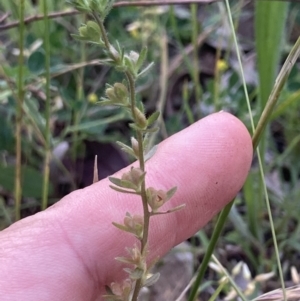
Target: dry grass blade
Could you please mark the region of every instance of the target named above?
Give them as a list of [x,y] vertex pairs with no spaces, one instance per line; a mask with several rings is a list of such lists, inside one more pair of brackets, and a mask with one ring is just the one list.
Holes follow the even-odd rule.
[[97,154],[95,157],[94,164],[94,168],[93,179],[93,183],[95,183],[99,181],[98,174],[98,169],[97,158]]
[[[273,291],[272,291],[262,295],[252,301],[282,301],[284,300],[283,293],[282,289],[278,289]],[[296,286],[290,287],[285,290],[286,294],[286,300],[289,301],[299,301],[300,299],[300,285],[298,285]]]

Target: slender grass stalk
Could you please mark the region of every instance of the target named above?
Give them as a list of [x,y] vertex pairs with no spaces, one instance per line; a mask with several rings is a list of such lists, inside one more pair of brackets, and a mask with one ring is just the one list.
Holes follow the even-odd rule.
[[272,237],[275,251],[278,268],[281,285],[283,292],[284,301],[286,301],[287,300],[286,295],[285,286],[282,268],[281,265],[280,257],[276,235],[272,214],[269,198],[267,189],[265,181],[265,177],[264,172],[261,155],[258,146],[257,148],[257,153],[260,170],[260,171],[264,193],[265,196],[268,215],[271,227]]
[[[219,64],[221,57],[221,45],[222,39],[224,39],[225,38],[220,35],[219,35],[217,43],[218,45],[216,51],[215,62],[214,74],[213,95],[213,100],[215,112],[217,112],[221,110],[220,94],[220,82],[222,70],[220,70],[219,65]],[[225,8],[223,3],[218,3],[219,10],[222,17],[221,26],[226,26],[227,24]],[[225,56],[225,62],[227,62],[229,58],[229,56],[231,49],[231,45],[233,41],[233,39],[231,35],[228,45],[227,50],[227,52]]]
[[50,36],[48,13],[48,0],[43,0],[44,27],[44,36],[45,58],[45,80],[46,78],[45,87],[46,94],[45,113],[45,118],[46,122],[45,131],[45,156],[44,160],[43,181],[42,204],[41,209],[44,210],[46,209],[48,204],[49,184],[50,165],[51,149],[51,140],[50,142],[51,137],[50,120],[51,115],[50,98],[50,47],[49,34]]
[[24,34],[25,30],[24,19],[24,12],[25,2],[24,0],[20,0],[19,15],[20,22],[19,25],[19,52],[20,50],[18,61],[18,96],[17,100],[16,133],[16,162],[15,185],[15,220],[19,220],[20,218],[21,199],[22,193],[22,189],[21,184],[22,180],[21,155],[22,151],[21,146],[21,133],[23,113],[22,109],[24,100],[24,76],[23,72],[24,58]]
[[[255,41],[257,60],[257,68],[259,77],[258,94],[258,103],[257,101],[258,111],[261,113],[266,105],[269,96],[274,85],[280,58],[280,54],[283,46],[284,31],[287,14],[288,3],[280,1],[256,1],[254,15]],[[264,158],[268,144],[267,138],[264,134],[260,139],[260,147],[262,159],[262,165],[265,170],[265,162]],[[264,196],[264,187],[260,183],[257,199],[262,205]]]
[[11,218],[10,212],[7,210],[4,199],[1,196],[0,198],[0,209],[3,213],[4,219],[7,226],[11,225],[13,222]]
[[[218,98],[219,98],[220,79],[222,74],[223,69],[218,68],[218,64],[216,64],[214,74],[215,79],[214,82],[214,88],[213,95],[215,110],[215,112],[218,112],[221,108],[221,104]],[[235,18],[234,25],[234,27],[235,31],[238,27],[239,19],[244,0],[242,0],[233,6],[235,7],[230,11],[234,11]],[[230,55],[234,42],[233,35],[231,35],[228,39],[227,44],[226,51],[223,59],[226,64],[229,60]],[[221,26],[228,26],[228,22],[226,16],[226,10],[225,6],[223,2],[219,2],[218,5],[220,13],[219,14],[225,18],[222,18],[222,22]],[[221,58],[221,38],[225,39],[220,34],[218,41],[218,46],[216,54],[216,62],[218,62]]]
[[226,285],[226,281],[222,281],[224,282],[221,282],[217,288],[209,299],[208,301],[212,301],[216,300],[218,296],[222,291],[225,285]]
[[192,301],[196,300],[197,295],[199,286],[202,281],[210,260],[211,256],[212,255],[216,245],[219,237],[220,237],[223,227],[233,204],[232,200],[221,212],[219,216],[215,227],[212,235],[207,249],[202,261],[200,268],[197,273],[198,273],[195,281],[191,291],[189,295],[188,301]]
[[[84,74],[85,68],[83,67],[79,69],[77,78],[76,95],[76,100],[77,102],[81,102],[81,106],[84,99],[84,92],[83,88],[84,84]],[[72,159],[74,163],[77,157],[77,153],[79,144],[78,139],[78,131],[74,131],[72,137],[72,151],[71,149]],[[73,124],[75,127],[79,124],[82,114],[78,108],[79,107],[77,105],[73,111]],[[80,44],[80,63],[84,63],[86,60],[86,43],[82,42]],[[83,14],[81,23],[85,23],[86,19],[86,15],[84,15]]]
[[[239,0],[235,5],[233,4],[231,9],[232,13],[235,17],[234,21],[233,19],[234,25],[235,32],[237,30],[239,25],[240,17],[245,0]],[[232,34],[229,38],[228,42],[228,46],[226,50],[226,52],[224,56],[225,61],[228,62],[229,60],[230,54],[233,47],[234,40]],[[224,4],[223,2],[219,2],[218,5],[220,9],[220,11],[223,11]]]
[[243,301],[247,301],[246,297],[244,295],[231,276],[227,271],[222,265],[220,261],[218,260],[216,256],[212,254],[212,258],[215,263],[216,263],[228,280],[238,295]]
[[253,136],[253,142],[256,146],[260,139],[262,134],[265,129],[274,109],[280,94],[293,67],[295,65],[296,61],[300,55],[300,36],[296,42],[289,54],[283,66],[280,71],[270,95],[265,107],[262,113],[255,132]]
[[190,72],[191,70],[191,76],[193,72],[193,70],[192,72],[193,67],[186,53],[185,53],[183,44],[182,44],[180,36],[174,9],[173,5],[172,7],[171,5],[169,13],[171,26],[173,33],[176,39],[177,44],[181,53],[182,53],[183,60],[187,67]]
[[220,95],[220,87],[221,71],[219,67],[218,69],[218,61],[220,60],[221,56],[221,52],[220,37],[219,40],[219,44],[217,48],[216,55],[216,62],[214,71],[214,75],[213,94],[213,100],[215,111],[216,112],[220,111],[221,110]]
[[[165,105],[167,99],[168,83],[168,69],[169,65],[168,52],[168,38],[166,33],[164,29],[161,30],[160,43],[161,52],[160,75],[159,84],[160,92],[159,97],[156,106],[157,111],[161,112],[158,121],[158,125],[161,129],[160,134],[165,140],[168,136],[168,135],[164,121],[162,116],[164,111]],[[149,140],[149,148],[153,147],[157,138],[158,132],[154,132],[151,136]]]
[[189,105],[189,93],[188,82],[184,80],[182,92],[183,106],[183,110],[185,113],[187,117],[188,121],[190,125],[194,123],[195,121],[192,111],[191,107]]
[[198,9],[198,5],[196,4],[191,4],[190,8],[191,10],[191,20],[192,34],[193,56],[193,66],[192,71],[193,79],[195,90],[195,94],[196,102],[198,106],[197,113],[198,111],[198,118],[199,120],[201,116],[200,105],[200,101],[202,94],[202,90],[199,78],[200,68],[200,64],[198,56],[198,41],[197,43],[199,33],[198,16],[197,17]]
[[[237,53],[237,55],[241,71],[242,78],[249,114],[251,118],[251,124],[253,132],[254,132],[252,140],[253,145],[253,149],[257,149],[260,137],[262,132],[265,128],[268,121],[272,113],[272,111],[281,92],[291,70],[300,54],[300,36],[291,51],[278,76],[274,87],[272,91],[267,104],[261,116],[256,131],[254,124],[248,95],[240,57],[238,45],[234,29],[233,31],[233,36]],[[203,279],[206,270],[210,259],[228,215],[233,204],[234,199],[222,210],[219,216],[208,247],[204,257],[195,282],[190,294],[188,301],[194,301],[196,297],[199,285]],[[272,222],[272,218],[268,196],[264,179],[264,173],[261,167],[261,173],[269,216],[272,229],[272,234],[278,265],[279,275],[280,273],[281,284],[284,292],[284,284],[283,275],[280,263],[280,259],[276,240],[276,236]],[[226,8],[227,6],[229,20],[232,28],[234,28],[228,0],[226,0]],[[261,161],[259,149],[257,152],[260,161]]]
[[[193,58],[193,63],[187,55],[181,41],[174,10],[173,6],[171,6],[170,11],[170,20],[172,29],[181,54],[182,54],[183,60],[191,77],[193,80],[195,87],[195,92],[196,100],[199,104],[201,98],[202,92],[201,86],[199,80],[199,74],[198,45],[198,32],[197,7],[196,3],[191,5],[192,17],[192,36],[193,54],[192,52]],[[197,111],[200,112],[200,110]]]

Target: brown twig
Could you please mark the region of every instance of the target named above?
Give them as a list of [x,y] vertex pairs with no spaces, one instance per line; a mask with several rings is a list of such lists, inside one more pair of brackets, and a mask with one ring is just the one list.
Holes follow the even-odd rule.
[[[114,4],[114,7],[137,6],[160,6],[167,5],[186,4],[190,4],[194,3],[201,4],[207,4],[219,1],[222,1],[220,0],[152,0],[150,1],[121,1]],[[49,19],[53,19],[66,16],[70,16],[82,13],[76,10],[69,10],[67,11],[61,12],[57,12],[49,13],[48,18]],[[38,21],[43,19],[45,17],[42,15],[34,15],[29,17],[24,20],[24,24],[26,25],[33,22]],[[4,25],[0,25],[0,31],[2,31],[17,27],[19,25],[19,21],[13,21]]]
[[[114,4],[114,7],[137,6],[154,6],[175,5],[179,5],[179,4],[183,5],[194,4],[210,4],[216,2],[223,1],[221,0],[152,0],[150,1],[121,1]],[[49,13],[48,19],[53,19],[66,16],[70,16],[80,14],[81,12],[74,10],[70,10],[62,12],[57,12]],[[6,30],[19,26],[19,21],[13,21],[4,25],[0,25],[0,32]],[[33,22],[38,21],[43,19],[45,17],[42,15],[35,15],[29,17],[24,20],[24,24],[26,25]],[[300,0],[279,0],[277,1],[289,2],[300,2]],[[275,1],[277,0],[257,0],[260,1]],[[5,15],[4,20],[8,17]]]
[[5,14],[0,17],[0,23],[3,23],[10,15],[9,11],[8,13],[7,11]]

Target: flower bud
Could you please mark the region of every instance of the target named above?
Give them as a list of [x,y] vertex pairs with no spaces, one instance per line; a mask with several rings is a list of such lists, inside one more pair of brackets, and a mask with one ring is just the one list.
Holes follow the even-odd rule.
[[124,84],[120,83],[119,84],[118,82],[114,84],[115,92],[118,97],[123,98],[129,97],[128,96],[128,90],[126,86]]
[[87,26],[85,25],[83,25],[79,27],[79,35],[84,38],[87,38],[88,37],[88,33]]
[[120,83],[115,83],[113,87],[111,87],[107,88],[105,92],[107,97],[108,97],[112,104],[120,105],[124,105],[127,106],[129,101],[128,100],[128,92],[127,88],[124,84]]
[[134,215],[132,216],[128,213],[127,213],[124,219],[124,224],[127,229],[127,232],[129,232],[133,233],[136,237],[141,238],[142,238],[143,232],[144,220],[142,216],[138,215]]
[[138,53],[134,51],[130,51],[129,56],[130,60],[135,64],[136,64],[139,58],[139,54]]
[[118,60],[120,57],[120,56],[117,50],[111,45],[110,45],[109,49],[110,53],[112,56],[112,57],[114,60]]
[[169,199],[169,198],[166,192],[162,190],[157,190],[152,187],[149,187],[146,192],[147,194],[147,198],[148,204],[151,208],[153,212],[156,212],[158,208],[159,208],[166,203]]
[[107,88],[105,92],[107,97],[113,102],[116,102],[117,100],[117,98],[115,94],[114,88],[110,87],[108,88]]
[[133,137],[131,139],[131,143],[134,154],[138,157],[139,155],[139,145],[137,140]]
[[144,114],[136,107],[134,107],[135,119],[135,121],[138,127],[140,127],[142,129],[146,129],[147,125],[147,120]]
[[92,21],[88,21],[86,25],[87,27],[87,33],[89,38],[93,41],[97,42],[101,39],[100,38],[101,33],[99,25],[96,22]]
[[111,282],[110,288],[113,294],[113,296],[117,296],[119,298],[117,299],[111,299],[114,300],[129,300],[130,293],[132,289],[132,283],[131,279],[128,278],[123,281],[122,285],[118,283],[113,282],[112,284]]
[[132,167],[130,171],[123,174],[121,178],[121,180],[129,182],[135,186],[137,191],[138,190],[140,189],[140,186],[145,174],[140,168],[136,168]]

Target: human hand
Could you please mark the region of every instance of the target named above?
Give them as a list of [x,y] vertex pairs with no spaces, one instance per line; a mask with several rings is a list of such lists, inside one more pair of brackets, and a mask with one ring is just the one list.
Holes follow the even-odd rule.
[[[110,222],[122,222],[127,211],[133,214],[142,212],[140,201],[136,196],[121,194],[109,188],[109,181],[105,179],[84,189],[73,192],[45,211],[19,221],[0,233],[0,301],[63,301],[68,300],[77,301],[90,301],[101,300],[104,293],[104,285],[120,280],[125,275],[121,272],[122,266],[114,258],[125,254],[124,248],[133,246],[134,238],[115,228]],[[174,246],[191,236],[201,228],[233,198],[242,186],[249,170],[252,158],[252,146],[251,139],[244,125],[237,119],[228,113],[220,112],[207,117],[161,143],[156,153],[146,164],[147,174],[146,178],[147,186],[152,186],[158,189],[169,189],[174,186],[178,188],[176,194],[162,209],[166,209],[185,203],[186,207],[180,211],[161,216],[154,216],[151,220],[149,242],[149,249],[152,259],[162,256]],[[125,170],[116,173],[120,176]]]

